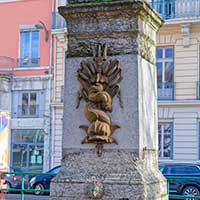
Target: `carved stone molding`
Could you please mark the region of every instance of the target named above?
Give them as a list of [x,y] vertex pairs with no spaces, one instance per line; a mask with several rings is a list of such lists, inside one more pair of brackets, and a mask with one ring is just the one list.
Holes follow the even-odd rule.
[[181,31],[183,35],[183,45],[184,47],[188,47],[190,44],[190,25],[188,24],[185,24],[181,25]]
[[[148,60],[149,62],[154,63],[151,53],[155,51],[151,47],[155,46],[156,32],[162,24],[162,20],[150,7],[146,2],[139,0],[135,1],[131,0],[120,1],[94,3],[86,3],[71,5],[64,7],[59,7],[60,14],[66,19],[68,26],[68,36],[69,40],[68,47],[69,56],[76,57],[92,56],[92,47],[100,43],[103,44],[107,44],[108,48],[108,55],[138,54]],[[142,51],[138,49],[141,45]]]
[[81,98],[87,103],[85,107],[85,116],[87,120],[91,123],[89,126],[82,125],[79,127],[86,132],[87,136],[82,142],[83,144],[87,143],[91,143],[96,144],[97,152],[99,156],[102,154],[102,144],[109,144],[113,143],[117,144],[117,142],[112,136],[116,129],[120,128],[120,126],[112,124],[111,118],[107,112],[112,112],[112,100],[116,94],[118,96],[121,107],[122,107],[122,103],[119,83],[122,79],[120,62],[116,59],[115,60],[107,59],[107,49],[106,45],[99,45],[93,50],[93,60],[84,60],[82,61],[78,70],[78,80],[81,84],[81,88],[77,96],[77,109],[79,106]]

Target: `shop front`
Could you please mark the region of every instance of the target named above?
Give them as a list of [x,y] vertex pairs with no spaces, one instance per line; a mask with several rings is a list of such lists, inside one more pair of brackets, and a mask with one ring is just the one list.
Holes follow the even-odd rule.
[[44,131],[41,129],[17,129],[12,131],[11,154],[11,167],[12,167],[16,170],[18,170],[28,172],[38,172],[43,171],[44,150]]

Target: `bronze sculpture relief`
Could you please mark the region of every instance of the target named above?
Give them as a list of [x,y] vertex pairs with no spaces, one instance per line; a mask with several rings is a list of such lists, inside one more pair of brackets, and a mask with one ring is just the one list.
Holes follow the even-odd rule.
[[83,144],[88,143],[92,143],[97,145],[97,152],[100,157],[102,149],[103,144],[109,144],[113,143],[117,144],[117,142],[112,136],[112,135],[116,129],[121,127],[118,125],[113,125],[110,116],[107,112],[112,112],[112,101],[115,94],[119,99],[120,105],[122,108],[122,103],[119,83],[122,79],[121,73],[122,69],[121,68],[120,63],[116,58],[115,60],[107,59],[107,49],[106,45],[98,45],[96,50],[95,48],[92,56],[94,56],[93,60],[82,61],[78,70],[78,80],[81,84],[81,88],[77,96],[77,108],[79,107],[80,101],[83,98],[86,102],[85,111],[84,111],[86,119],[91,123],[90,126],[81,125],[80,128],[84,130],[87,134],[86,138],[82,142]]

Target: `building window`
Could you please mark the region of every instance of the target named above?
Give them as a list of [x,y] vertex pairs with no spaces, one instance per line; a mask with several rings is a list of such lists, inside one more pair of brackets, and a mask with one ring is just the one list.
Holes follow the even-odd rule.
[[45,94],[44,90],[37,90],[33,91],[13,91],[12,96],[13,101],[12,108],[12,117],[15,118],[42,118],[44,113],[45,107]]
[[165,19],[170,19],[175,18],[175,0],[152,0],[152,7]]
[[20,67],[29,67],[38,66],[39,64],[39,31],[24,31],[20,32],[20,56],[19,61],[18,63]]
[[39,104],[40,96],[39,92],[22,92],[20,95],[20,99],[18,107],[18,117],[23,117],[21,118],[29,117],[33,118],[35,117],[39,117]]
[[172,159],[173,157],[173,123],[159,123],[158,127],[159,141],[159,158],[162,159]]
[[44,153],[44,131],[40,129],[27,129],[21,130],[23,129],[12,130],[12,135],[11,156],[11,166],[15,169],[17,169],[23,171],[31,171],[33,172],[38,171],[42,171],[43,167]]
[[161,100],[170,100],[174,99],[174,49],[171,47],[169,47],[161,48],[160,47],[156,49],[156,58],[157,72],[158,90],[158,99]]
[[61,103],[65,102],[64,101],[64,85],[62,85],[61,88]]
[[21,112],[22,116],[33,116],[37,115],[37,93],[33,92],[34,93],[22,93],[22,99]]

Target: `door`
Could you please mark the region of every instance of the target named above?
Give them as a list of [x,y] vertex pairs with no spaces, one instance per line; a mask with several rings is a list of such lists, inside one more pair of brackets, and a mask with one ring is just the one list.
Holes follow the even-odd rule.
[[27,159],[28,157],[27,144],[13,144],[12,147],[12,166],[15,170],[26,171],[27,171],[28,166]]
[[29,158],[28,167],[29,171],[33,171],[35,172],[39,171],[42,171],[43,167],[43,159],[44,149],[42,145],[29,145],[29,156],[28,160]]

